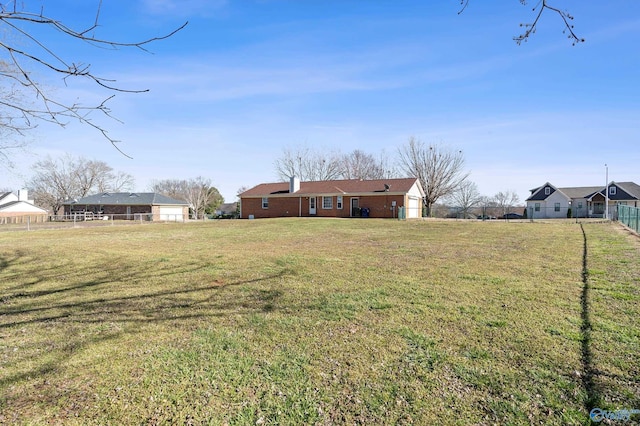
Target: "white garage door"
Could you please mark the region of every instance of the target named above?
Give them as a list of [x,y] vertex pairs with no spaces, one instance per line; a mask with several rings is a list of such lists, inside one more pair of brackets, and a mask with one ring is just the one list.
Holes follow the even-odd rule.
[[420,199],[410,198],[409,197],[406,215],[407,218],[419,218],[420,216]]
[[183,215],[183,211],[182,207],[160,207],[160,220],[167,221],[184,221]]

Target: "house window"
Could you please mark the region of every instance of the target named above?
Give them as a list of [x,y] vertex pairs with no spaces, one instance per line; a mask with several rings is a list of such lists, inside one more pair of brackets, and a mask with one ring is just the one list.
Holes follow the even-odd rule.
[[614,186],[610,186],[609,189],[609,195],[616,195],[617,189],[618,188]]
[[560,203],[555,203],[554,206],[554,210],[555,212],[559,212],[560,210]]
[[325,209],[332,209],[333,207],[333,197],[329,197],[323,196],[322,199],[322,208]]
[[540,211],[540,203],[535,203],[534,208],[535,211],[538,212]]
[[268,209],[268,199],[267,197],[263,197],[262,200],[262,208],[264,209]]
[[582,202],[578,202],[577,207],[578,209],[582,209],[583,208],[583,204]]
[[343,196],[337,196],[336,207],[338,209],[342,209],[343,207]]
[[550,195],[551,191],[551,188],[547,186],[547,188],[546,186],[544,190],[545,195]]

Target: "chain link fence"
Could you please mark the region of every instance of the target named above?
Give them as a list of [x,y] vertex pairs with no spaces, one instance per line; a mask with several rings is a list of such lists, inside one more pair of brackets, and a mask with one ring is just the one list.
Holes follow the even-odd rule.
[[624,205],[618,205],[618,220],[622,223],[636,232],[640,234],[640,208],[633,207]]

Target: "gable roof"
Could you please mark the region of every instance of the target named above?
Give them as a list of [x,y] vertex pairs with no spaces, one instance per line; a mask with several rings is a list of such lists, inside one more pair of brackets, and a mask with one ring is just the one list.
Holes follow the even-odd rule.
[[566,194],[568,197],[573,199],[578,198],[589,198],[599,191],[603,190],[604,187],[600,186],[590,186],[588,187],[575,187],[559,188],[562,192]]
[[0,205],[0,213],[18,213],[31,214],[35,213],[38,214],[48,214],[47,210],[36,206],[30,203],[23,200],[19,200],[17,201],[13,201]]
[[[605,186],[566,187],[560,188],[556,188],[548,182],[544,185],[531,190],[532,194],[526,201],[539,201],[544,200],[553,194],[556,190],[563,194],[570,199],[580,199],[578,198],[590,199],[598,194],[605,196]],[[611,182],[607,187],[616,186],[619,190],[615,195],[608,197],[613,200],[621,200],[640,199],[640,185],[633,182]],[[551,188],[550,194],[546,195],[543,190],[546,186]]]
[[0,205],[2,205],[9,202],[18,200],[17,196],[11,192],[4,192],[0,193]]
[[[530,197],[524,201],[538,201],[545,200],[557,191],[559,189],[548,182],[543,185],[539,187],[535,188],[531,190],[532,193]],[[549,194],[545,194],[545,188],[550,188]],[[568,195],[562,194],[566,197]],[[562,193],[562,191],[559,192]]]
[[615,183],[618,187],[622,189],[630,195],[636,198],[636,199],[640,199],[640,185],[637,184],[633,182],[615,182]]
[[294,193],[290,193],[290,182],[266,183],[260,184],[240,194],[240,196],[245,198],[252,197],[283,196],[336,195],[383,193],[388,193],[401,194],[409,192],[416,183],[421,193],[423,193],[422,188],[416,178],[400,178],[396,179],[364,180],[353,179],[349,180],[314,181],[306,182],[300,182],[300,189]]
[[189,205],[186,201],[174,199],[158,193],[104,193],[96,194],[75,200],[68,200],[63,204],[68,205],[76,204],[77,205]]

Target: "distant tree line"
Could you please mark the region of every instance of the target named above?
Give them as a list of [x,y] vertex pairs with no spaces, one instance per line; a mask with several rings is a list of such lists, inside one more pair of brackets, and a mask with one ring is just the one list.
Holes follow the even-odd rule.
[[429,216],[431,207],[439,199],[456,192],[467,179],[470,173],[464,171],[464,157],[462,151],[454,150],[434,144],[426,144],[412,136],[406,145],[399,148],[396,155],[387,155],[383,151],[378,157],[358,149],[347,154],[308,147],[285,148],[282,154],[275,162],[275,170],[279,179],[285,181],[294,176],[304,181],[313,181],[351,179],[371,180],[399,177],[414,177],[418,178],[425,192],[424,205]]
[[166,179],[153,182],[151,191],[163,194],[172,198],[183,200],[189,203],[192,219],[200,219],[207,215],[212,215],[217,207],[223,203],[224,199],[217,189],[212,184],[211,180],[200,176],[192,179]]
[[378,156],[357,149],[347,154],[315,147],[303,146],[285,148],[274,164],[276,174],[280,180],[287,181],[294,176],[303,181],[313,181],[351,179],[371,180],[404,177],[414,177],[418,179],[425,193],[423,201],[426,215],[430,216],[434,215],[433,208],[439,200],[456,207],[458,214],[462,217],[469,217],[479,206],[488,207],[503,215],[519,201],[516,193],[510,190],[499,192],[492,197],[482,196],[474,183],[469,180],[470,173],[464,170],[465,159],[462,151],[435,144],[427,144],[412,136],[405,144],[398,148],[396,155],[387,155],[383,152]]
[[[127,173],[116,171],[104,161],[92,160],[82,157],[75,157],[71,155],[66,155],[59,158],[49,156],[45,159],[37,162],[33,166],[33,175],[27,184],[36,204],[51,211],[55,214],[60,210],[64,202],[85,197],[96,193],[133,191],[135,184],[133,176]],[[191,215],[196,220],[207,214],[213,214],[215,210],[224,200],[217,188],[213,186],[211,180],[201,177],[187,179],[168,179],[154,181],[150,190],[178,200],[186,201],[190,205]]]
[[117,172],[104,161],[92,160],[82,157],[77,157],[66,155],[56,159],[49,156],[45,159],[37,162],[32,166],[34,173],[27,185],[30,189],[36,204],[44,208],[49,209],[55,214],[59,211],[65,201],[84,197],[96,193],[130,191],[134,185],[133,175],[122,172]]

